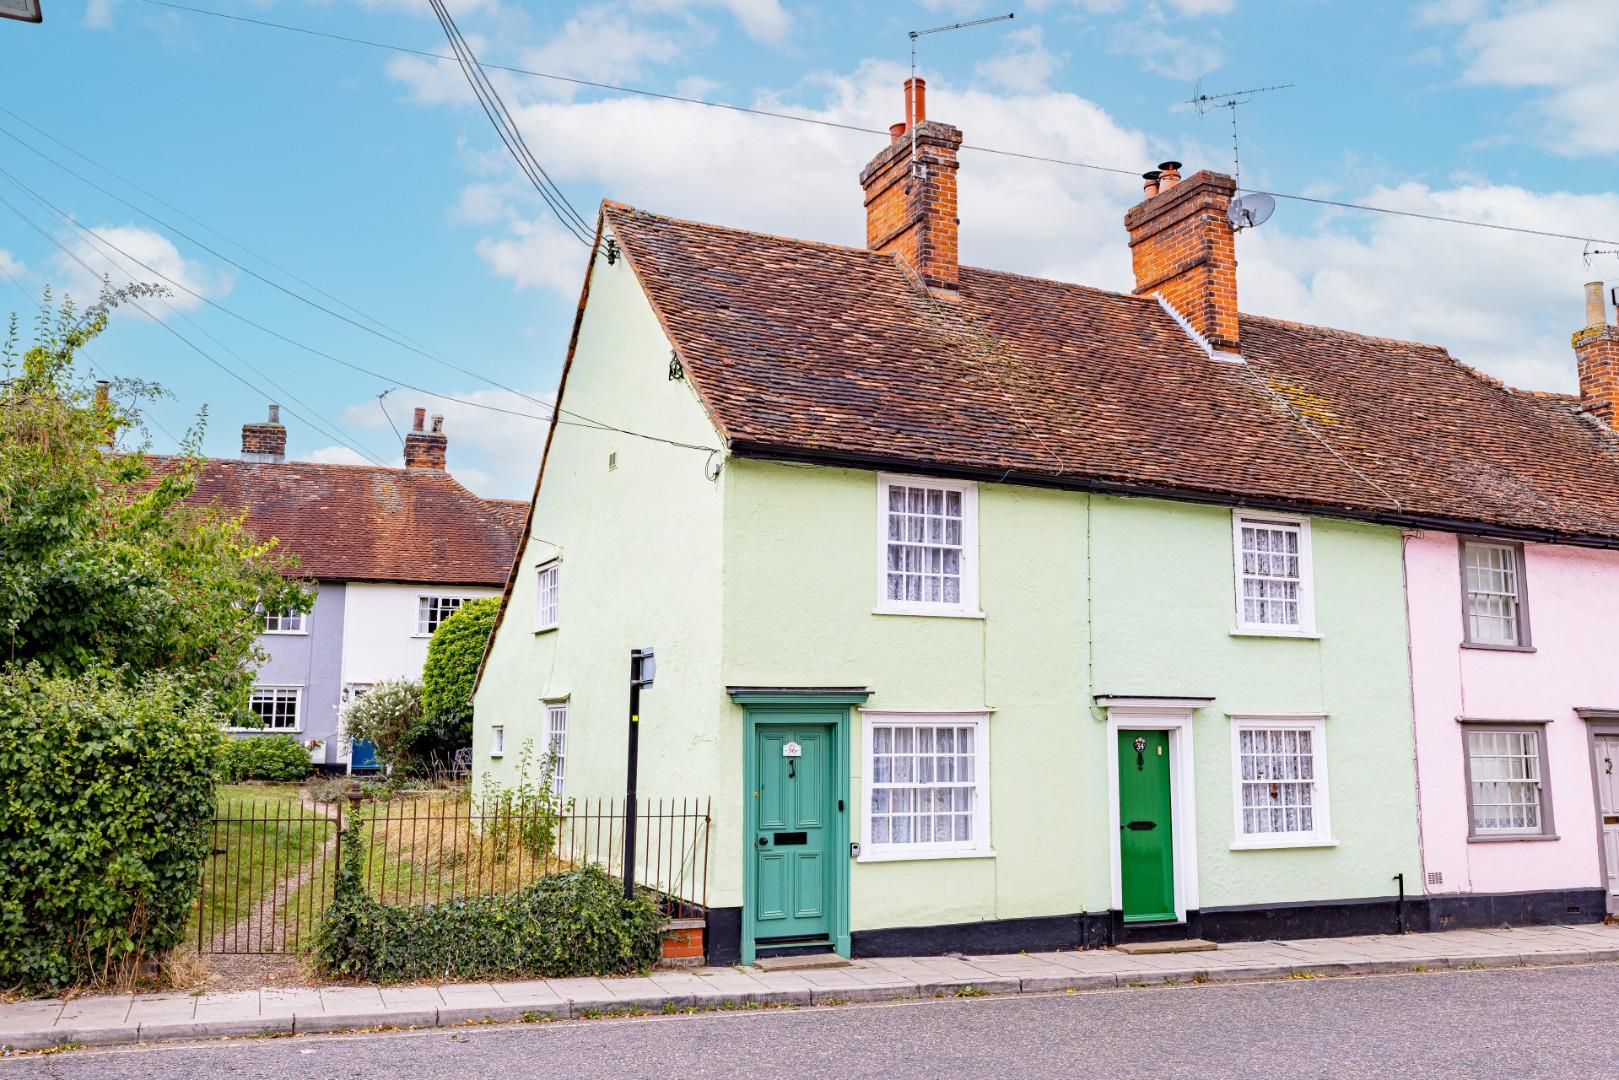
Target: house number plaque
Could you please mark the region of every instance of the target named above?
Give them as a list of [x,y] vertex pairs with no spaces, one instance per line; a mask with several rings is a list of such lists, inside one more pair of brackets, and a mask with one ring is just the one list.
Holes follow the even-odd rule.
[[797,758],[802,756],[802,748],[800,744],[794,741],[788,741],[782,745],[782,756],[785,758]]

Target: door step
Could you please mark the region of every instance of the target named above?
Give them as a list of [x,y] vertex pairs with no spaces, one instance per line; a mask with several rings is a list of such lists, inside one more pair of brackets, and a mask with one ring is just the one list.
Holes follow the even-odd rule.
[[851,966],[851,961],[832,952],[818,952],[757,958],[754,966],[764,971],[788,971],[839,968]]
[[1217,950],[1218,946],[1214,943],[1203,939],[1181,939],[1181,940],[1127,942],[1114,946],[1116,951],[1131,955],[1174,954]]

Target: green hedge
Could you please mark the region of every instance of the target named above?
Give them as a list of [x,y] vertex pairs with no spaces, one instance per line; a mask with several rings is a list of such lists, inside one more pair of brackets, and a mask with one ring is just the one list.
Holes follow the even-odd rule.
[[343,858],[334,897],[317,932],[317,962],[326,973],[385,983],[427,978],[480,979],[520,977],[563,977],[627,973],[647,969],[660,957],[662,920],[654,898],[643,893],[626,902],[620,883],[595,866],[548,876],[510,895],[476,897],[421,906],[387,905],[364,894],[362,824],[358,814],[345,826]]
[[250,735],[228,739],[221,759],[220,774],[226,781],[255,780],[278,781],[299,781],[308,777],[313,768],[308,750],[291,735]]
[[222,740],[216,711],[169,676],[150,676],[132,688],[111,675],[45,676],[37,667],[0,675],[0,987],[45,994],[67,987],[120,981],[143,959],[159,955],[182,940],[208,848],[206,828],[213,812],[216,767]]

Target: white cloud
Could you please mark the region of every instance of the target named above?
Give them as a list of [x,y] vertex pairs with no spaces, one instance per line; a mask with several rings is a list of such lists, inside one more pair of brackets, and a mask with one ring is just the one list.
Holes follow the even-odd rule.
[[[1459,359],[1520,387],[1572,391],[1576,384],[1569,336],[1583,321],[1583,282],[1604,272],[1584,266],[1578,245],[1399,217],[1337,217],[1310,231],[1289,229],[1288,218],[1306,211],[1285,201],[1269,224],[1238,237],[1239,289],[1243,310],[1442,345]],[[1412,183],[1370,190],[1357,200],[1391,208],[1503,223],[1531,222],[1547,230],[1619,234],[1619,195],[1546,194],[1515,187],[1467,184],[1443,190]]]
[[[114,288],[136,281],[161,285],[172,291],[166,303],[183,312],[201,306],[199,296],[213,299],[228,294],[234,283],[234,275],[186,258],[164,235],[136,224],[91,226],[88,230],[94,237],[76,234],[66,243],[78,259],[58,254],[54,264],[65,291],[84,303],[95,299],[100,292],[102,275],[109,277]],[[166,309],[161,302],[146,302],[146,308],[158,316]]]
[[110,29],[113,24],[113,0],[87,0],[82,21],[84,26],[91,29]]
[[1036,26],[1011,32],[1008,36],[1008,44],[999,54],[978,64],[975,69],[977,79],[1014,91],[1037,91],[1045,89],[1050,79],[1062,67],[1063,59],[1045,49],[1042,27]]
[[793,24],[792,17],[778,0],[631,0],[631,9],[638,12],[687,13],[693,8],[714,7],[725,9],[739,22],[746,33],[754,39],[770,43],[782,43]]
[[1487,0],[1429,0],[1419,6],[1416,15],[1416,22],[1420,25],[1450,25],[1466,23],[1482,15],[1487,8]]
[[[833,242],[861,244],[864,234],[858,171],[881,146],[881,138],[643,98],[612,98],[588,103],[536,102],[515,111],[520,125],[547,148],[546,167],[559,181],[657,212]],[[1079,170],[1064,170],[964,150],[962,253],[968,262],[1094,282],[1123,285],[1129,262],[1118,220],[1139,190],[1130,178]],[[1088,160],[1150,164],[1160,159],[1143,135],[1118,126],[1100,107],[1074,94],[1049,91],[1001,94],[974,88],[960,89],[938,80],[930,86],[929,115],[961,126],[969,140]],[[583,267],[581,250],[545,215],[529,219],[514,216],[504,233],[479,240],[478,250],[496,271],[524,287],[551,288],[570,299],[577,295]],[[765,97],[758,104],[872,128],[902,115],[902,67],[870,62],[851,75],[822,75],[811,81],[826,92],[823,106]],[[463,203],[488,211],[486,191],[463,197]]]
[[[353,465],[370,465],[374,463],[348,446],[333,445],[316,449],[301,459],[317,463]],[[396,467],[402,467],[403,461],[402,457],[391,463]]]
[[1544,122],[1536,125],[1538,137],[1553,151],[1570,155],[1619,153],[1619,125],[1614,118],[1615,101],[1619,101],[1619,23],[1611,0],[1530,0],[1509,5],[1488,17],[1476,8],[1468,8],[1473,19],[1466,24],[1457,47],[1468,63],[1463,77],[1471,83],[1541,91],[1533,108]]
[[567,21],[559,32],[542,45],[523,51],[520,66],[595,80],[627,81],[641,74],[645,63],[665,63],[678,57],[682,51],[674,33],[655,31],[647,21],[619,10],[598,7],[584,9]]
[[1114,30],[1109,46],[1112,53],[1135,56],[1146,70],[1168,78],[1197,78],[1222,66],[1226,58],[1219,34],[1201,30],[1187,34],[1170,33],[1162,17],[1149,17],[1120,23]]

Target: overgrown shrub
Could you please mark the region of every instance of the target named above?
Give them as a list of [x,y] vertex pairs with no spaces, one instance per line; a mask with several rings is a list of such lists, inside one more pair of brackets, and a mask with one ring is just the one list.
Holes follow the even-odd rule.
[[422,723],[421,683],[411,680],[383,680],[342,709],[342,724],[344,735],[350,742],[364,740],[373,743],[379,762],[400,773],[410,772],[416,764],[410,753],[410,742]]
[[475,897],[420,906],[386,904],[369,897],[364,888],[364,826],[360,815],[353,815],[345,827],[342,865],[337,876],[334,897],[317,930],[317,961],[325,973],[385,983],[425,978],[485,979],[519,977],[564,977],[628,973],[647,969],[660,957],[662,921],[655,898],[643,892],[626,902],[621,884],[594,865],[546,877],[509,895]]
[[208,850],[206,826],[212,816],[216,769],[223,739],[214,702],[171,676],[149,675],[132,686],[120,677],[95,671],[72,677],[47,675],[38,666],[0,674],[0,987],[46,994],[70,986],[123,981],[141,960],[161,953],[181,941]]
[[294,782],[306,779],[312,770],[309,751],[290,735],[253,735],[228,740],[221,761],[220,776],[227,781],[254,780]]
[[431,727],[432,746],[419,746],[417,753],[423,755],[435,754],[448,758],[459,748],[471,745],[473,712],[472,695],[474,680],[500,606],[499,597],[489,597],[465,603],[436,629],[430,640],[423,675],[422,707]]

